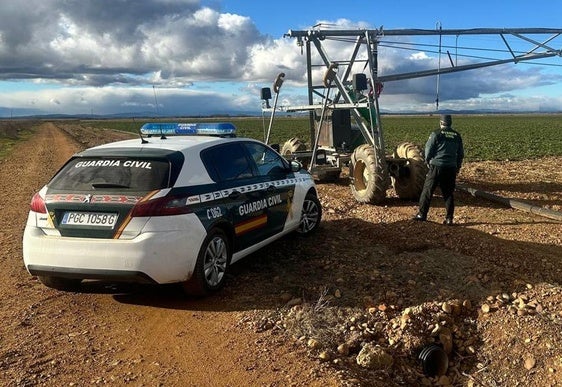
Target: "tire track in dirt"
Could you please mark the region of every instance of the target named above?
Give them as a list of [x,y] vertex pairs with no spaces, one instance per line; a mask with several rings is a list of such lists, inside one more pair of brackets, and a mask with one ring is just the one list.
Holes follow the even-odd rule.
[[[0,243],[3,252],[1,259],[3,263],[9,258],[18,262],[16,266],[18,273],[24,264],[17,258],[21,257],[21,237],[29,209],[29,204],[33,195],[65,161],[71,155],[78,149],[78,145],[65,135],[61,135],[57,128],[51,123],[46,123],[27,141],[18,145],[13,151],[12,155],[0,163],[0,209],[0,222],[3,231]],[[11,269],[15,267],[8,262],[7,267]]]
[[176,287],[139,286],[86,282],[81,293],[65,293],[46,288],[26,272],[22,262],[21,240],[31,197],[44,184],[69,156],[82,147],[68,135],[51,123],[43,123],[28,141],[19,144],[7,159],[0,163],[0,194],[2,232],[0,260],[3,266],[0,283],[0,319],[5,323],[0,333],[0,384],[9,386],[32,385],[67,385],[102,384],[222,386],[255,385],[334,386],[339,384],[333,373],[321,375],[318,364],[306,358],[302,350],[283,342],[281,338],[271,337],[267,339],[240,324],[240,311],[247,309],[247,303],[218,295],[204,299],[183,298]]

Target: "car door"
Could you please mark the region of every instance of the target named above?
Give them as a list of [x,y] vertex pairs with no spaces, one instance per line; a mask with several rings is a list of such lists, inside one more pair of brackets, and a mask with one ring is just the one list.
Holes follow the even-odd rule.
[[[255,166],[251,161],[242,143],[237,141],[215,146],[202,152],[201,156],[213,180],[218,183],[212,187],[212,192],[208,193],[215,199],[208,202],[210,207],[203,210],[209,210],[211,215],[215,212],[221,216],[211,220],[218,221],[225,219],[233,226],[235,235],[234,252],[240,251],[257,243],[266,238],[268,223],[268,209],[265,197],[266,184],[257,177]],[[217,208],[226,210],[215,211]]]
[[256,142],[246,142],[244,144],[256,168],[257,181],[265,186],[265,190],[264,197],[268,215],[267,220],[267,228],[265,231],[265,238],[275,235],[284,230],[286,224],[289,216],[293,216],[292,205],[292,200],[294,195],[295,183],[294,173],[291,170],[287,161],[271,148],[263,144]]

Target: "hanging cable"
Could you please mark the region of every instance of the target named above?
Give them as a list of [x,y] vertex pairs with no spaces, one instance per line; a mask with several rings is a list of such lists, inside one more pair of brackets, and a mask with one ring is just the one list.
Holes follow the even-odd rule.
[[438,64],[438,68],[436,84],[436,111],[439,111],[439,97],[440,75],[441,63],[442,41],[442,35],[441,33],[442,29],[441,22],[438,21],[436,25],[436,29],[438,29],[440,33],[439,34],[439,43]]
[[458,40],[459,36],[457,33],[456,37],[455,46],[455,66],[458,65]]

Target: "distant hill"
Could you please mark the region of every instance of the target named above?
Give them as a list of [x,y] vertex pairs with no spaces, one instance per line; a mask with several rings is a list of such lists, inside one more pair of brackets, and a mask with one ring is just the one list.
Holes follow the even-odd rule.
[[[100,115],[96,114],[40,114],[29,109],[22,109],[14,110],[0,107],[0,119],[31,119],[54,120],[92,120],[131,119],[135,118],[144,119],[160,119],[180,117],[213,118],[211,117],[261,117],[262,113],[258,111],[236,112],[227,112],[204,115],[180,115],[176,114],[156,115],[152,112],[147,111],[143,112],[128,112],[113,114]],[[554,111],[501,111],[489,109],[473,110],[457,110],[445,109],[431,112],[425,111],[415,111],[417,110],[395,112],[383,109],[380,114],[387,115],[414,115],[419,114],[423,115],[432,114],[462,114],[466,115],[477,114],[549,114],[562,113],[562,110]],[[283,116],[289,115],[293,117],[296,113],[292,112],[290,113],[279,111],[276,114]]]

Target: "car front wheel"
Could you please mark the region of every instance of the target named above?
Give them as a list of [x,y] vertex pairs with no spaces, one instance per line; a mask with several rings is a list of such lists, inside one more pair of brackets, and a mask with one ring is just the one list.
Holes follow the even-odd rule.
[[308,235],[314,232],[319,227],[321,219],[322,213],[321,205],[319,200],[315,194],[308,193],[305,198],[303,205],[301,219],[300,223],[297,229],[297,233],[304,235]]
[[224,284],[226,272],[230,261],[230,256],[231,252],[229,240],[225,232],[220,229],[213,229],[208,234],[201,247],[192,277],[184,284],[185,292],[191,295],[203,296],[220,289]]

